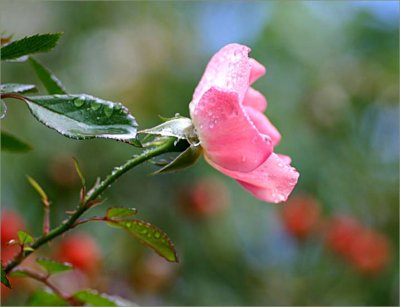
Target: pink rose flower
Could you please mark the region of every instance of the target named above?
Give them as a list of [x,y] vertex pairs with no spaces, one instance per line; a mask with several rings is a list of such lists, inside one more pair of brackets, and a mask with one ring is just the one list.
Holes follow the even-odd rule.
[[274,147],[279,143],[281,136],[278,130],[274,127],[263,113],[267,106],[267,102],[263,95],[249,86],[265,73],[265,67],[253,59],[248,57],[251,48],[237,44],[229,44],[216,53],[209,62],[200,82],[195,91],[190,106],[190,113],[208,163],[221,172],[237,180],[242,186],[256,197],[262,200],[275,203],[285,201],[295,186],[299,176],[298,172],[290,166],[291,158],[274,153]]

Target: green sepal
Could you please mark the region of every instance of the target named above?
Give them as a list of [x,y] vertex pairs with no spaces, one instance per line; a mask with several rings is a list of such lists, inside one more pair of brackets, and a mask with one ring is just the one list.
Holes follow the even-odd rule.
[[174,118],[163,123],[157,126],[139,131],[138,133],[155,135],[167,137],[175,137],[179,139],[185,139],[191,141],[197,140],[197,138],[194,127],[190,118],[180,117],[178,118]]
[[187,149],[179,154],[174,160],[153,173],[153,174],[157,174],[169,172],[173,172],[181,170],[190,166],[196,163],[202,153],[202,147],[198,145],[190,145]]

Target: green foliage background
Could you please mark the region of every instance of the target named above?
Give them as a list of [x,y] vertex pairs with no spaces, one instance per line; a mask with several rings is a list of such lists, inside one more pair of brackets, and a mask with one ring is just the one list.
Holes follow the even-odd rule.
[[[301,176],[295,193],[308,193],[320,200],[325,215],[348,214],[386,235],[392,246],[392,260],[388,268],[375,278],[364,278],[326,249],[321,241],[313,237],[300,244],[284,231],[279,218],[282,205],[265,204],[254,199],[233,181],[220,175],[203,161],[185,172],[148,177],[154,167],[144,166],[126,175],[107,194],[107,204],[137,208],[141,218],[152,222],[167,232],[175,243],[181,260],[180,265],[170,264],[175,272],[161,292],[140,292],[132,282],[142,263],[152,252],[136,243],[126,234],[99,224],[83,225],[82,229],[93,234],[101,248],[105,264],[100,268],[102,281],[93,282],[91,287],[146,305],[398,305],[399,154],[398,2],[364,2],[324,1],[320,2],[269,1],[261,2],[45,2],[2,1],[0,29],[19,38],[30,34],[63,31],[64,35],[56,50],[36,57],[55,73],[72,94],[83,92],[114,101],[121,101],[135,116],[141,128],[148,128],[161,122],[157,115],[172,117],[177,112],[188,117],[188,103],[210,56],[228,42],[247,43],[252,49],[252,56],[267,67],[267,75],[256,83],[256,88],[266,95],[269,103],[267,114],[284,136],[277,151],[290,155]],[[25,178],[26,173],[32,176],[44,187],[52,202],[52,223],[62,222],[65,210],[73,208],[78,200],[79,179],[69,179],[73,170],[72,156],[78,158],[89,183],[106,173],[136,151],[131,146],[104,140],[75,141],[63,137],[34,120],[21,102],[8,103],[8,114],[1,127],[34,145],[34,150],[25,154],[1,153],[1,206],[14,208],[22,213],[31,233],[39,235],[42,215],[41,203]],[[190,220],[178,206],[181,191],[190,183],[207,176],[220,178],[229,188],[231,206],[222,215],[204,220]],[[39,84],[27,63],[3,63],[1,69],[2,82]],[[27,299],[24,290],[18,290],[6,304],[21,304]],[[59,161],[72,167],[57,169]]]

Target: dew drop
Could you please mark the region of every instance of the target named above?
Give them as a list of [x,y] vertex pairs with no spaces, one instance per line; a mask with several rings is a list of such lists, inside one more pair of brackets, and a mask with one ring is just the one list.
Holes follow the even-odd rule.
[[78,107],[78,108],[82,106],[85,102],[83,99],[79,98],[75,98],[74,101],[73,100],[75,106]]
[[143,229],[139,232],[141,232],[141,234],[145,235],[146,233],[147,235],[148,231],[147,229]]
[[114,110],[118,111],[122,109],[122,104],[118,103],[114,106]]
[[113,108],[111,107],[105,107],[104,109],[104,113],[107,117],[111,117],[111,116],[113,112]]
[[132,226],[131,222],[128,222],[124,225],[129,228]]
[[246,162],[247,159],[246,156],[242,156],[241,158],[241,162]]
[[155,238],[158,239],[162,236],[161,235],[159,232],[156,232],[154,235]]
[[101,108],[102,104],[99,103],[93,100],[91,103],[91,109],[94,111],[99,110],[97,109]]
[[4,101],[2,100],[0,100],[0,119],[3,119],[5,116],[7,111],[7,107]]

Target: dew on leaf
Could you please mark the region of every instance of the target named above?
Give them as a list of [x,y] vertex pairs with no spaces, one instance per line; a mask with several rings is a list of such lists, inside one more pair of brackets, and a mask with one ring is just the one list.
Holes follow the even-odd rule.
[[7,107],[4,101],[2,100],[0,100],[0,119],[3,119],[5,116],[7,111]]
[[104,110],[104,114],[108,117],[110,117],[111,116],[113,112],[113,108],[111,107],[105,107]]
[[154,237],[157,239],[161,237],[161,234],[159,232],[155,232]]
[[99,110],[97,109],[101,108],[102,104],[99,103],[93,100],[91,103],[91,109],[94,111]]
[[80,107],[86,102],[80,98],[75,98],[74,101],[73,100],[75,106],[79,108]]

